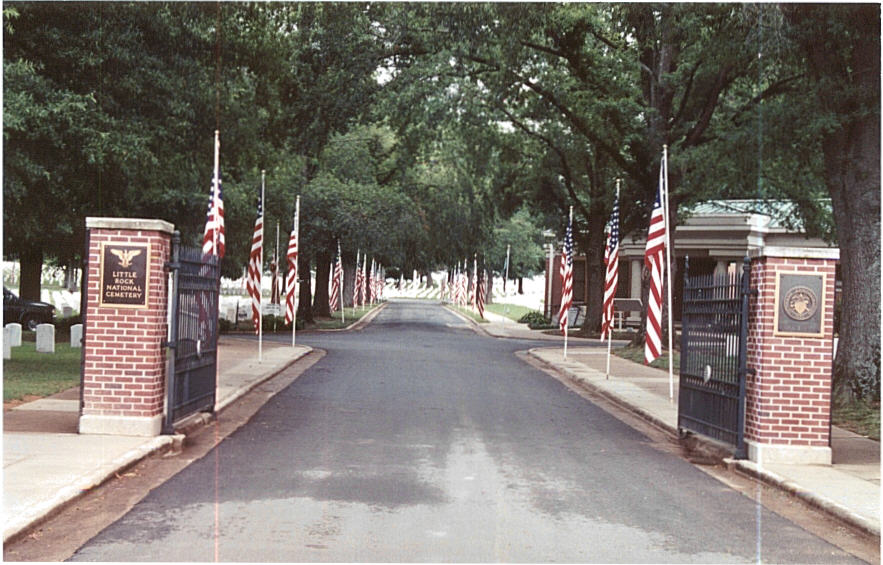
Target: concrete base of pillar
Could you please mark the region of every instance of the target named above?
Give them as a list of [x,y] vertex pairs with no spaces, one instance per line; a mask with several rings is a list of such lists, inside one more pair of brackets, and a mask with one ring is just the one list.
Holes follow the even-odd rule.
[[751,440],[745,440],[748,447],[748,459],[758,464],[801,464],[832,465],[832,451],[830,447],[816,446],[797,446],[789,445],[761,444]]
[[79,434],[88,434],[119,435],[128,436],[151,437],[160,435],[162,424],[162,414],[158,414],[152,417],[112,416],[104,415],[84,414],[79,417]]

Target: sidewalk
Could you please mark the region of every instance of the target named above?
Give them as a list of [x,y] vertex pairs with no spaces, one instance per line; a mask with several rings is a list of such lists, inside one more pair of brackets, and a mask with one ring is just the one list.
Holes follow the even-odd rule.
[[[834,426],[832,430],[833,465],[760,464],[746,460],[727,460],[728,464],[743,473],[784,490],[866,532],[880,537],[880,443]],[[611,356],[610,378],[606,378],[606,349],[596,340],[570,339],[567,362],[563,358],[563,338],[529,330],[526,326],[486,311],[490,323],[477,325],[484,333],[496,337],[553,340],[558,342],[555,347],[531,349],[530,355],[672,434],[677,435],[678,376],[673,377],[673,402],[669,402],[669,381],[667,372],[635,363],[615,356]],[[590,343],[596,346],[585,347]]]
[[[880,535],[880,443],[832,426],[833,465],[760,464],[747,460],[726,460],[737,470],[790,493],[860,529],[876,536]],[[562,348],[532,348],[530,355],[555,368],[598,393],[636,413],[672,434],[677,436],[677,376],[674,383],[674,400],[669,402],[669,384],[667,372],[637,364],[615,356],[611,358],[610,378],[606,378],[606,351],[602,348],[574,348],[569,351],[567,361],[563,361]]]
[[[139,437],[78,434],[79,398],[78,388],[54,396],[21,405],[3,413],[3,490],[4,542],[53,512],[57,508],[99,485],[120,470],[154,453],[171,448],[182,436]],[[219,340],[219,372],[216,411],[220,411],[253,388],[275,375],[313,349],[305,346],[292,346],[264,341],[262,361],[258,363],[257,341],[222,335]]]

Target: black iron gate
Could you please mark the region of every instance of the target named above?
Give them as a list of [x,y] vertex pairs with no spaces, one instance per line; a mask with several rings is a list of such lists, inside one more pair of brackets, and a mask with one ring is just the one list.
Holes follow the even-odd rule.
[[721,276],[707,275],[689,277],[688,262],[684,283],[678,412],[678,430],[689,430],[715,439],[735,447],[735,457],[745,458],[744,432],[746,360],[750,262],[746,257],[741,272]]
[[195,412],[214,410],[217,372],[217,339],[218,335],[220,266],[218,256],[203,254],[201,249],[181,246],[179,233],[175,232],[173,240],[172,259],[168,266],[171,274],[169,341],[166,345],[170,348],[167,375],[167,409],[163,433],[174,433],[174,423]]

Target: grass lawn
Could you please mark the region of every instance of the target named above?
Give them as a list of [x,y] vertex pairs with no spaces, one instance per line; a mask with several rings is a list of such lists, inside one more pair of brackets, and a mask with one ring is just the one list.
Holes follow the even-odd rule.
[[367,306],[354,309],[350,307],[345,308],[344,313],[344,321],[341,321],[341,315],[339,311],[334,313],[333,318],[317,319],[314,324],[308,324],[305,329],[320,329],[324,330],[331,329],[342,329],[347,327],[359,320],[370,311],[374,310],[377,306]]
[[853,432],[870,438],[879,441],[880,439],[880,407],[879,403],[869,403],[857,401],[844,406],[834,406],[832,410],[832,420],[833,424]]
[[472,311],[471,307],[464,308],[451,304],[449,306],[461,314],[479,323],[488,323],[488,320],[483,319],[478,316],[478,314]]
[[4,402],[21,399],[28,395],[39,396],[47,396],[80,385],[81,348],[71,348],[69,344],[57,343],[55,347],[55,353],[37,353],[35,342],[23,342],[21,346],[12,349],[12,359],[3,361],[3,392]]
[[[644,350],[643,346],[629,346],[620,348],[613,348],[612,353],[618,356],[640,364],[644,364]],[[668,370],[668,352],[664,350],[662,355],[651,363],[650,367],[666,370]],[[674,374],[679,374],[680,358],[679,351],[674,351],[673,368]]]
[[519,305],[500,303],[494,303],[485,305],[485,309],[496,314],[507,317],[517,322],[523,316],[529,312],[533,311],[533,309]]

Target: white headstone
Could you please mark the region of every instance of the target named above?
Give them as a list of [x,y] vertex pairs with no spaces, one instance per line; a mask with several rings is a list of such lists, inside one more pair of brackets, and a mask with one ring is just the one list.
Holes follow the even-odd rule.
[[3,360],[11,359],[10,330],[8,324],[3,331]]
[[67,318],[72,316],[73,314],[73,308],[69,306],[63,306],[62,309],[62,317]]
[[55,328],[53,324],[39,324],[36,329],[36,351],[42,353],[54,353],[55,349]]
[[20,323],[10,323],[6,325],[6,329],[9,331],[8,336],[10,347],[16,347],[21,346],[22,327]]
[[82,347],[83,325],[81,324],[76,324],[71,326],[70,333],[70,346],[73,348],[78,348]]

